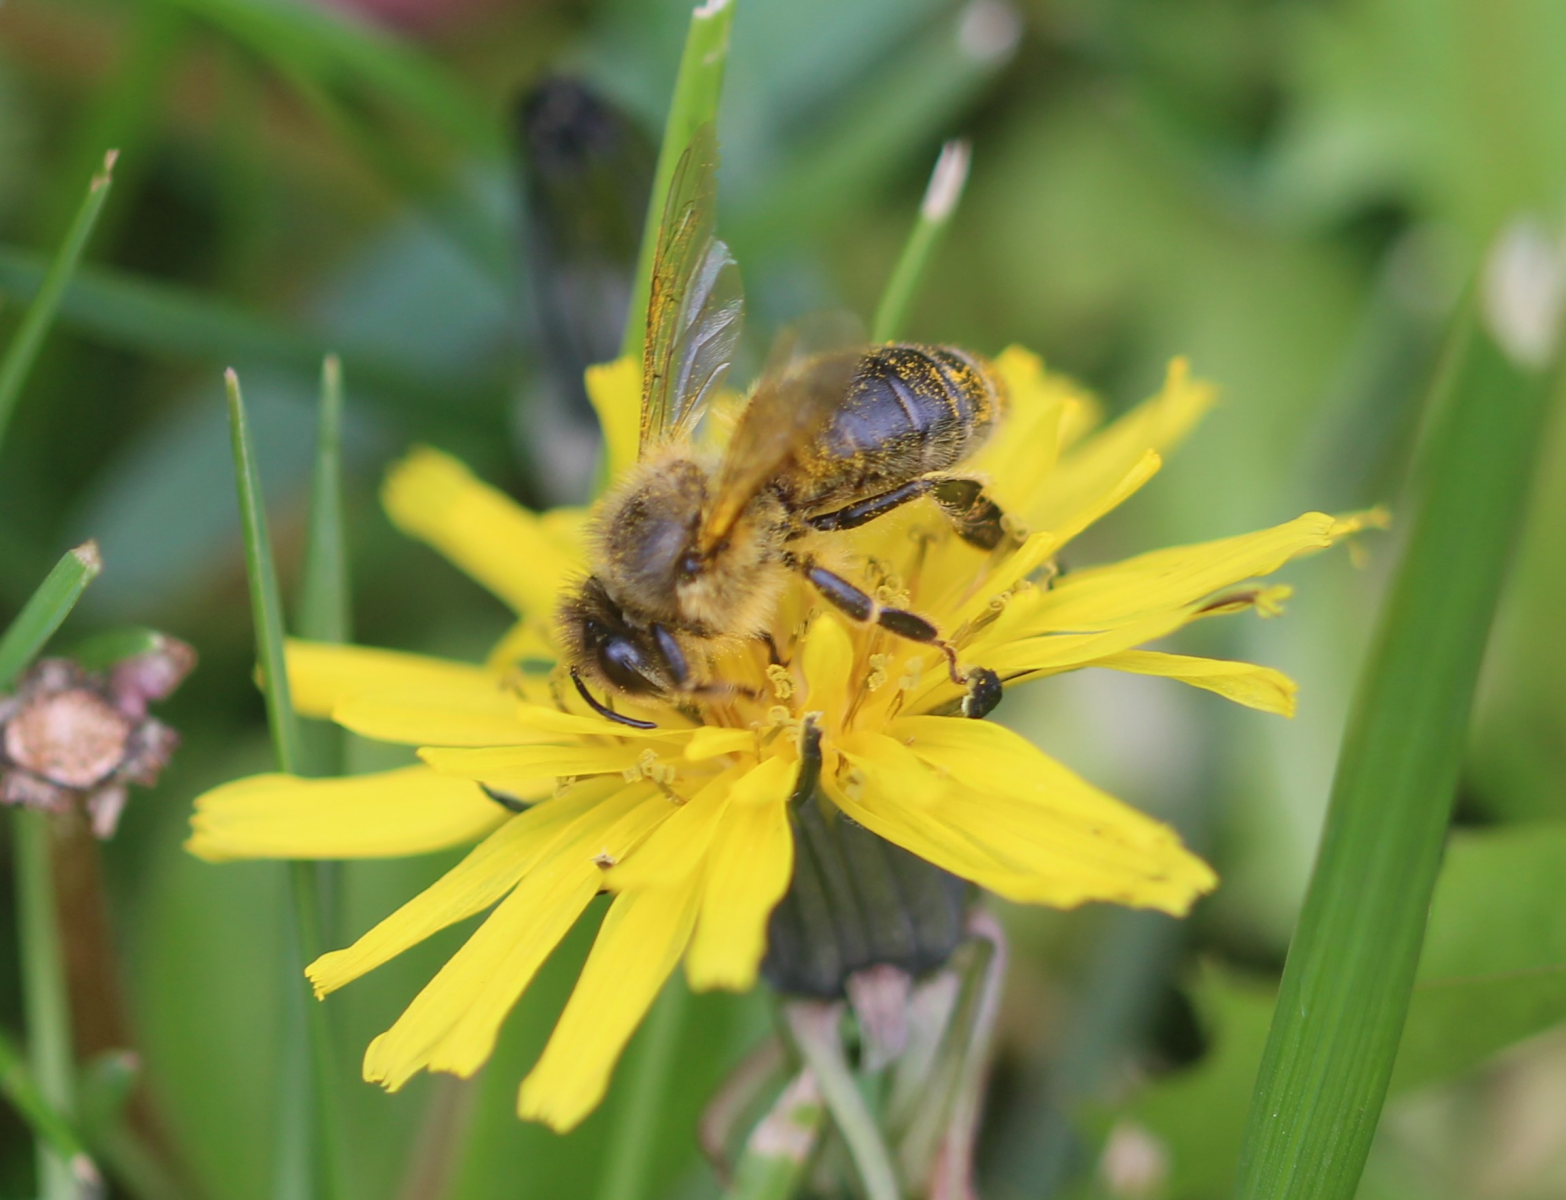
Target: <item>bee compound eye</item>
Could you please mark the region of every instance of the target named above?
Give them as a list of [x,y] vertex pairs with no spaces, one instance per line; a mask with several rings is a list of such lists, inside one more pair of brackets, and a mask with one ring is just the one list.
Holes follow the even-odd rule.
[[633,693],[646,693],[656,690],[656,685],[649,675],[651,667],[647,657],[634,642],[624,636],[610,636],[599,645],[597,654],[599,665],[610,682],[622,690]]

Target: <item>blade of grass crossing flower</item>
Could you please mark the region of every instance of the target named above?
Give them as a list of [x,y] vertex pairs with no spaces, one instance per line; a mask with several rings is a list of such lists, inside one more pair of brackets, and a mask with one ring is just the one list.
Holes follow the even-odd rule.
[[[278,768],[285,773],[299,773],[303,755],[299,720],[291,704],[286,668],[281,600],[268,531],[260,480],[237,374],[230,368],[225,378],[237,488],[264,700]],[[308,1147],[281,1146],[280,1155],[285,1164],[296,1153],[302,1158],[312,1193],[329,1199],[342,1195],[337,1176],[336,1114],[331,1099],[332,1054],[320,1006],[311,1002],[302,969],[322,951],[319,889],[312,863],[294,862],[289,865],[296,934],[292,969],[296,974],[288,999],[305,1010],[301,1024],[307,1026],[313,1093],[307,1091],[313,1116],[312,1139]],[[302,1107],[300,1094],[283,1095],[284,1114]],[[304,1084],[283,1071],[283,1088]],[[298,1127],[285,1119],[281,1127],[285,1133]]]
[[102,564],[96,542],[88,541],[66,553],[45,578],[18,615],[0,636],[0,692],[8,689],[28,666],[73,609],[88,584],[101,572]]
[[341,436],[344,404],[341,365],[336,355],[328,355],[323,362],[317,435],[297,636],[318,642],[343,643],[351,639],[351,611],[344,522],[342,509]]
[[1354,1196],[1383,1102],[1406,1014],[1456,783],[1475,683],[1512,543],[1520,522],[1548,396],[1558,377],[1561,305],[1566,291],[1566,265],[1554,240],[1520,223],[1497,240],[1436,392],[1414,491],[1408,542],[1391,587],[1348,724],[1318,858],[1289,955],[1248,1119],[1235,1194],[1245,1200],[1348,1200]]
[[956,210],[966,183],[971,159],[971,145],[965,140],[951,140],[944,145],[924,195],[913,231],[895,267],[877,308],[872,328],[872,341],[879,343],[897,340],[901,335],[908,310],[943,234]]
[[[341,362],[334,353],[323,359],[317,434],[297,628],[298,636],[320,643],[344,643],[351,639],[351,607],[342,501],[341,440],[344,401]],[[345,747],[343,730],[328,722],[311,722],[303,728],[304,767],[310,775],[334,775],[342,773]],[[338,900],[340,869],[336,863],[321,862],[314,867],[321,903],[321,924],[328,941],[338,942]]]
[[[29,1065],[42,1099],[56,1112],[68,1118],[73,1113],[75,1071],[68,992],[55,897],[51,814],[43,809],[15,808],[13,829],[23,1001]],[[46,1139],[38,1143],[38,1187],[41,1200],[77,1200],[86,1194],[69,1158],[61,1156]]]
[[111,188],[112,171],[117,151],[110,151],[104,158],[103,169],[92,177],[87,194],[50,267],[39,290],[29,307],[0,364],[0,440],[2,444],[19,395],[53,320],[66,284],[80,259]]
[[48,1146],[58,1161],[65,1163],[73,1178],[85,1187],[95,1191],[101,1187],[101,1177],[82,1140],[71,1123],[46,1099],[27,1066],[21,1050],[4,1034],[0,1032],[0,1089],[40,1142]]
[[693,10],[661,145],[652,187],[622,345],[622,354],[640,360],[646,331],[646,316],[657,237],[665,201],[675,169],[695,130],[716,117],[727,56],[735,0],[708,0]]

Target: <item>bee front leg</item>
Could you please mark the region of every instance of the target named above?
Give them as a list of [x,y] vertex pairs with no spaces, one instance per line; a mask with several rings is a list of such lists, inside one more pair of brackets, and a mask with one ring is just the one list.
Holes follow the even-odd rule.
[[987,667],[976,667],[963,674],[959,667],[955,648],[939,636],[937,628],[927,619],[909,610],[881,605],[870,595],[839,575],[808,560],[796,560],[796,565],[821,595],[847,616],[860,623],[873,624],[895,635],[918,643],[936,646],[943,652],[951,680],[967,690],[960,707],[963,715],[976,719],[984,717],[997,706],[1003,694],[998,674]]

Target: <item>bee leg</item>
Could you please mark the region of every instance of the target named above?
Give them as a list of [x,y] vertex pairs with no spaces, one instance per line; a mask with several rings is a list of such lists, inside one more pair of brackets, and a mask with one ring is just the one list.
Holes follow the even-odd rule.
[[899,487],[833,511],[808,518],[806,524],[817,532],[833,532],[859,527],[921,496],[928,495],[939,505],[959,536],[979,549],[994,550],[1009,535],[1004,524],[1004,512],[985,492],[980,480],[959,476],[928,476],[913,480]]
[[944,655],[951,680],[968,691],[961,704],[963,715],[980,719],[994,709],[1001,699],[1002,689],[998,675],[989,668],[977,667],[964,674],[960,669],[955,648],[941,637],[935,626],[925,618],[909,610],[879,605],[870,595],[835,573],[808,561],[799,563],[809,581],[828,601],[851,618],[862,623],[873,623],[893,634],[911,641],[938,647]]
[[979,480],[967,477],[946,476],[927,479],[929,493],[943,511],[960,537],[977,548],[988,551],[996,548],[1011,534],[1005,527],[1003,510],[988,496]]

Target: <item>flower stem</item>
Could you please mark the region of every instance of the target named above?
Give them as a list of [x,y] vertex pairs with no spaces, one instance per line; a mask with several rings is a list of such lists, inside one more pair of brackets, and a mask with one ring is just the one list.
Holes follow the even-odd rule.
[[616,1115],[608,1152],[609,1157],[598,1192],[599,1200],[638,1200],[652,1191],[648,1168],[663,1112],[661,1099],[673,1070],[690,993],[677,975],[667,982],[648,1019],[641,1048]]
[[869,1200],[900,1200],[902,1195],[889,1150],[847,1063],[839,1031],[843,1011],[841,1003],[825,1003],[818,1001],[793,1001],[783,1007],[788,1029],[807,1066],[815,1076],[823,1100],[854,1161]]
[[736,0],[707,0],[693,10],[653,180],[622,345],[621,354],[640,359],[646,332],[646,319],[657,240],[666,197],[677,166],[696,129],[716,118]]
[[[15,847],[23,991],[29,1066],[41,1100],[68,1121],[74,1108],[74,1066],[69,1001],[54,888],[50,813],[34,809],[17,808],[13,829]],[[53,1146],[41,1141],[38,1148],[39,1195],[44,1200],[75,1200],[83,1194],[69,1163]]]
[[[292,706],[286,669],[281,599],[272,554],[259,475],[237,374],[230,369],[225,376],[234,461],[255,630],[268,723],[279,770],[298,774],[303,756],[299,720]],[[301,1174],[311,1188],[310,1194],[332,1200],[343,1192],[337,1175],[339,1142],[331,1084],[332,1050],[323,1012],[310,995],[303,977],[303,968],[321,952],[321,921],[317,863],[296,861],[289,865],[296,949],[290,1002],[303,1006],[311,1067],[304,1095],[283,1095],[284,1115],[308,1104],[314,1117],[309,1146],[281,1148],[285,1164],[295,1152],[303,1159]],[[300,1086],[295,1072],[282,1071],[285,1088]],[[282,1126],[285,1141],[296,1126],[286,1119]]]
[[951,140],[944,145],[930,178],[914,228],[893,271],[876,311],[872,328],[872,341],[879,343],[895,340],[902,335],[905,318],[930,261],[960,201],[967,179],[971,157],[971,146],[966,140]]
[[1235,1195],[1242,1200],[1348,1200],[1355,1195],[1385,1097],[1407,1012],[1460,767],[1473,695],[1489,630],[1521,519],[1543,424],[1559,373],[1566,268],[1555,238],[1519,223],[1496,241],[1476,300],[1458,324],[1454,351],[1435,393],[1412,504],[1408,543],[1391,586],[1349,720],[1317,861],[1289,953],[1246,1127]]

